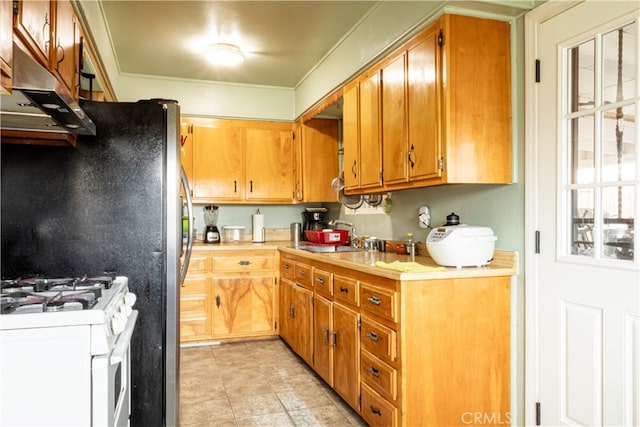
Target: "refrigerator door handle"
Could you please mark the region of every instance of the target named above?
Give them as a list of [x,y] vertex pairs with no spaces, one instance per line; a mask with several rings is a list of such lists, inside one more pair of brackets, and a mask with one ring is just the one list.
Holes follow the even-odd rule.
[[187,235],[187,246],[180,274],[180,284],[183,285],[187,272],[190,261],[193,243],[193,206],[191,198],[189,185],[184,168],[181,165],[181,181],[184,191],[187,203],[188,226]]

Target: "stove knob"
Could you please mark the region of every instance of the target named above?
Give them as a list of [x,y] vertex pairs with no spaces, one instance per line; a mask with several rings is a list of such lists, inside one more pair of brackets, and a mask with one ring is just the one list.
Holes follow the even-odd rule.
[[126,317],[121,313],[116,313],[112,318],[110,322],[111,330],[114,335],[118,335],[119,334],[125,329],[126,325]]
[[131,314],[132,310],[132,308],[128,305],[127,305],[125,301],[122,301],[120,305],[119,303],[118,309],[118,313],[121,314],[122,314],[126,317],[127,317]]
[[135,294],[131,292],[127,292],[124,297],[125,303],[130,307],[132,307],[135,303],[137,299],[136,295]]

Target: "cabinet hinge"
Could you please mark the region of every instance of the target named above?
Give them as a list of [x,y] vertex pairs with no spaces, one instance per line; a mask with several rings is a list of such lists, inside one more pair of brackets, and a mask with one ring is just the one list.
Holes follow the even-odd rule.
[[444,39],[442,30],[440,30],[438,36],[437,41],[439,46],[442,47],[444,44]]
[[536,83],[540,83],[541,79],[540,69],[541,63],[539,59],[536,59],[535,62],[535,81]]
[[277,321],[274,321],[274,330],[278,331],[277,330],[278,328]]
[[536,424],[537,426],[541,425],[541,406],[540,402],[536,402],[535,414],[536,420]]
[[536,254],[540,254],[540,231],[536,229],[534,239],[535,240],[534,245],[535,245],[534,252]]
[[438,166],[440,171],[444,170],[444,159],[441,157],[438,162]]
[[362,398],[360,394],[358,397],[358,407],[360,407],[361,409],[362,403]]
[[189,134],[193,134],[193,124],[190,124],[188,127],[188,132]]
[[383,182],[384,182],[384,173],[382,170],[380,173],[380,181]]
[[14,15],[18,15],[19,5],[19,0],[13,0],[13,4],[12,5],[13,9],[13,13]]

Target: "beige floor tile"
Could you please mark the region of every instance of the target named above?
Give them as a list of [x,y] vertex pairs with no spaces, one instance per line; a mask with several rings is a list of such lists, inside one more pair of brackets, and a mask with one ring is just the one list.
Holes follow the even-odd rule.
[[334,405],[322,407],[305,409],[294,411],[289,411],[289,414],[293,420],[296,426],[311,426],[315,427],[319,426],[328,427],[343,427],[352,425],[349,419]]
[[295,425],[287,413],[283,412],[281,413],[262,415],[238,419],[237,422],[238,427],[294,427]]

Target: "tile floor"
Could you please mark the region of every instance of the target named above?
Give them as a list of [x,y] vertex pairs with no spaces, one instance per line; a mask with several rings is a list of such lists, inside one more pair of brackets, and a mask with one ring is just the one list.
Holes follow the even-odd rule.
[[180,426],[234,426],[238,427],[261,426],[277,427],[294,426],[333,426],[337,427],[366,426],[365,422],[298,357],[279,339],[223,344],[217,346],[188,347],[181,349],[180,380]]

